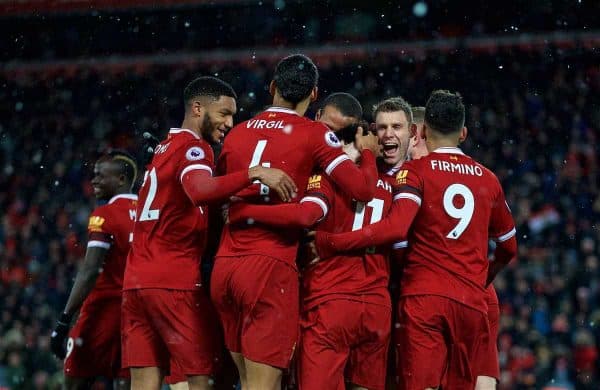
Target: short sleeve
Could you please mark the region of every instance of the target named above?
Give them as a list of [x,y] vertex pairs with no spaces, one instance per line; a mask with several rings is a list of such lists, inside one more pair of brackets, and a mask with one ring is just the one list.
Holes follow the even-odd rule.
[[214,157],[212,150],[208,144],[200,141],[195,140],[185,144],[178,153],[178,167],[177,176],[180,183],[181,183],[183,176],[187,173],[194,170],[203,170],[207,172],[212,176],[213,175]]
[[408,199],[413,201],[420,206],[422,201],[423,191],[423,180],[415,166],[409,162],[403,164],[403,168],[396,173],[395,182],[396,193],[394,196],[393,200],[396,201],[400,199]]
[[96,208],[90,216],[88,222],[88,240],[87,247],[98,247],[106,249],[110,249],[113,242],[113,236],[110,230],[110,226],[111,222],[108,213],[103,212],[102,208]]
[[515,236],[516,232],[515,226],[511,211],[506,201],[504,193],[498,182],[499,189],[498,194],[493,202],[490,220],[489,233],[490,238],[498,242],[503,242]]

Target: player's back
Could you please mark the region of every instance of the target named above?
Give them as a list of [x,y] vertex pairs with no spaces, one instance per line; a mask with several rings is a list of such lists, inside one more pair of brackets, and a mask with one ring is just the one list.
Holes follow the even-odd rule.
[[[335,135],[324,125],[301,116],[289,109],[273,107],[251,119],[234,127],[226,137],[218,165],[218,172],[222,174],[244,170],[260,164],[267,167],[278,168],[287,173],[297,185],[299,192],[295,202],[302,197],[309,176],[315,166],[321,166],[328,174],[340,163],[349,158],[341,152],[341,144]],[[224,229],[218,256],[231,256],[259,254],[275,257],[293,264],[295,259],[297,245],[300,231],[294,230],[276,230],[262,225],[240,226],[232,226],[228,224]],[[245,201],[258,204],[276,204],[281,202],[276,193],[258,183],[239,194]]]
[[[483,311],[487,310],[485,302],[485,287],[488,265],[488,238],[490,230],[513,229],[512,220],[508,211],[501,186],[495,175],[485,167],[464,154],[457,148],[440,148],[425,157],[406,163],[398,174],[398,178],[406,184],[400,196],[410,198],[421,203],[408,237],[409,246],[407,252],[401,288],[403,295],[430,294],[446,296]],[[506,212],[494,211],[501,208]]]
[[201,169],[212,172],[213,164],[213,152],[209,145],[190,130],[182,129],[171,129],[168,138],[155,147],[155,154],[145,173],[143,185],[140,190],[137,213],[138,217],[134,230],[132,248],[128,258],[124,289],[150,288],[195,289],[200,283],[200,268],[199,264],[204,245],[208,214],[206,210],[195,206],[187,196],[181,184],[181,177],[190,170]]
[[[387,288],[389,283],[389,245],[370,248],[350,252],[340,253],[305,269],[302,280],[304,309],[308,309],[328,300],[341,298],[389,306],[391,302]],[[316,230],[334,233],[354,231],[377,222],[387,215],[393,200],[393,178],[385,173],[380,173],[374,199],[367,203],[358,202],[335,186],[331,179],[323,175],[311,176],[305,197],[314,197],[316,202],[320,199],[327,202],[327,214],[324,220],[318,225]]]
[[89,238],[88,245],[109,249],[103,266],[92,291],[87,298],[91,300],[107,296],[114,297],[120,296],[123,285],[123,278],[133,230],[136,217],[137,195],[131,194],[119,194],[111,198],[107,204],[97,207],[92,213],[89,220],[88,229]]

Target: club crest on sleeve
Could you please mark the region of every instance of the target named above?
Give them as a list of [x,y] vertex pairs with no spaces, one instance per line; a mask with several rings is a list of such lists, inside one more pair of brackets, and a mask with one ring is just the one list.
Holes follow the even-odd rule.
[[189,148],[186,153],[186,158],[191,161],[200,160],[204,158],[205,154],[201,147],[196,146],[192,146],[194,147]]
[[322,178],[321,175],[314,175],[310,177],[308,181],[307,190],[309,190],[320,189],[321,179]]
[[397,173],[396,178],[397,184],[406,184],[406,180],[408,173],[408,171],[406,170],[401,170]]
[[88,230],[92,232],[101,232],[102,230],[102,226],[105,221],[105,219],[99,216],[90,216],[88,224]]
[[343,146],[338,138],[332,131],[329,131],[325,133],[325,140],[328,145],[335,148]]

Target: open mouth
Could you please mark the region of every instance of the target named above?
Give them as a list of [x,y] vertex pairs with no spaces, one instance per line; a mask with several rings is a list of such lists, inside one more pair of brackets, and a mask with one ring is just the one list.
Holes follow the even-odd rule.
[[393,157],[397,153],[399,146],[397,143],[391,142],[387,142],[383,144],[383,153],[385,157]]

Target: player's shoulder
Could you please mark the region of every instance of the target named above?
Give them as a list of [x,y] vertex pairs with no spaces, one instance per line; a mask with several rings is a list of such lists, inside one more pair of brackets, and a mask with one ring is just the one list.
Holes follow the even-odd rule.
[[478,167],[481,172],[481,176],[488,178],[493,181],[498,183],[499,185],[499,180],[496,174],[490,169],[481,163],[470,156],[466,155],[465,156],[473,165]]
[[110,219],[121,214],[123,209],[128,209],[136,206],[139,197],[135,194],[127,194],[118,194],[114,196],[104,204],[96,206],[96,208],[92,211],[91,216],[97,216],[106,219]]
[[307,191],[319,190],[326,186],[331,186],[331,182],[329,176],[322,171],[318,170],[312,173],[308,180]]

